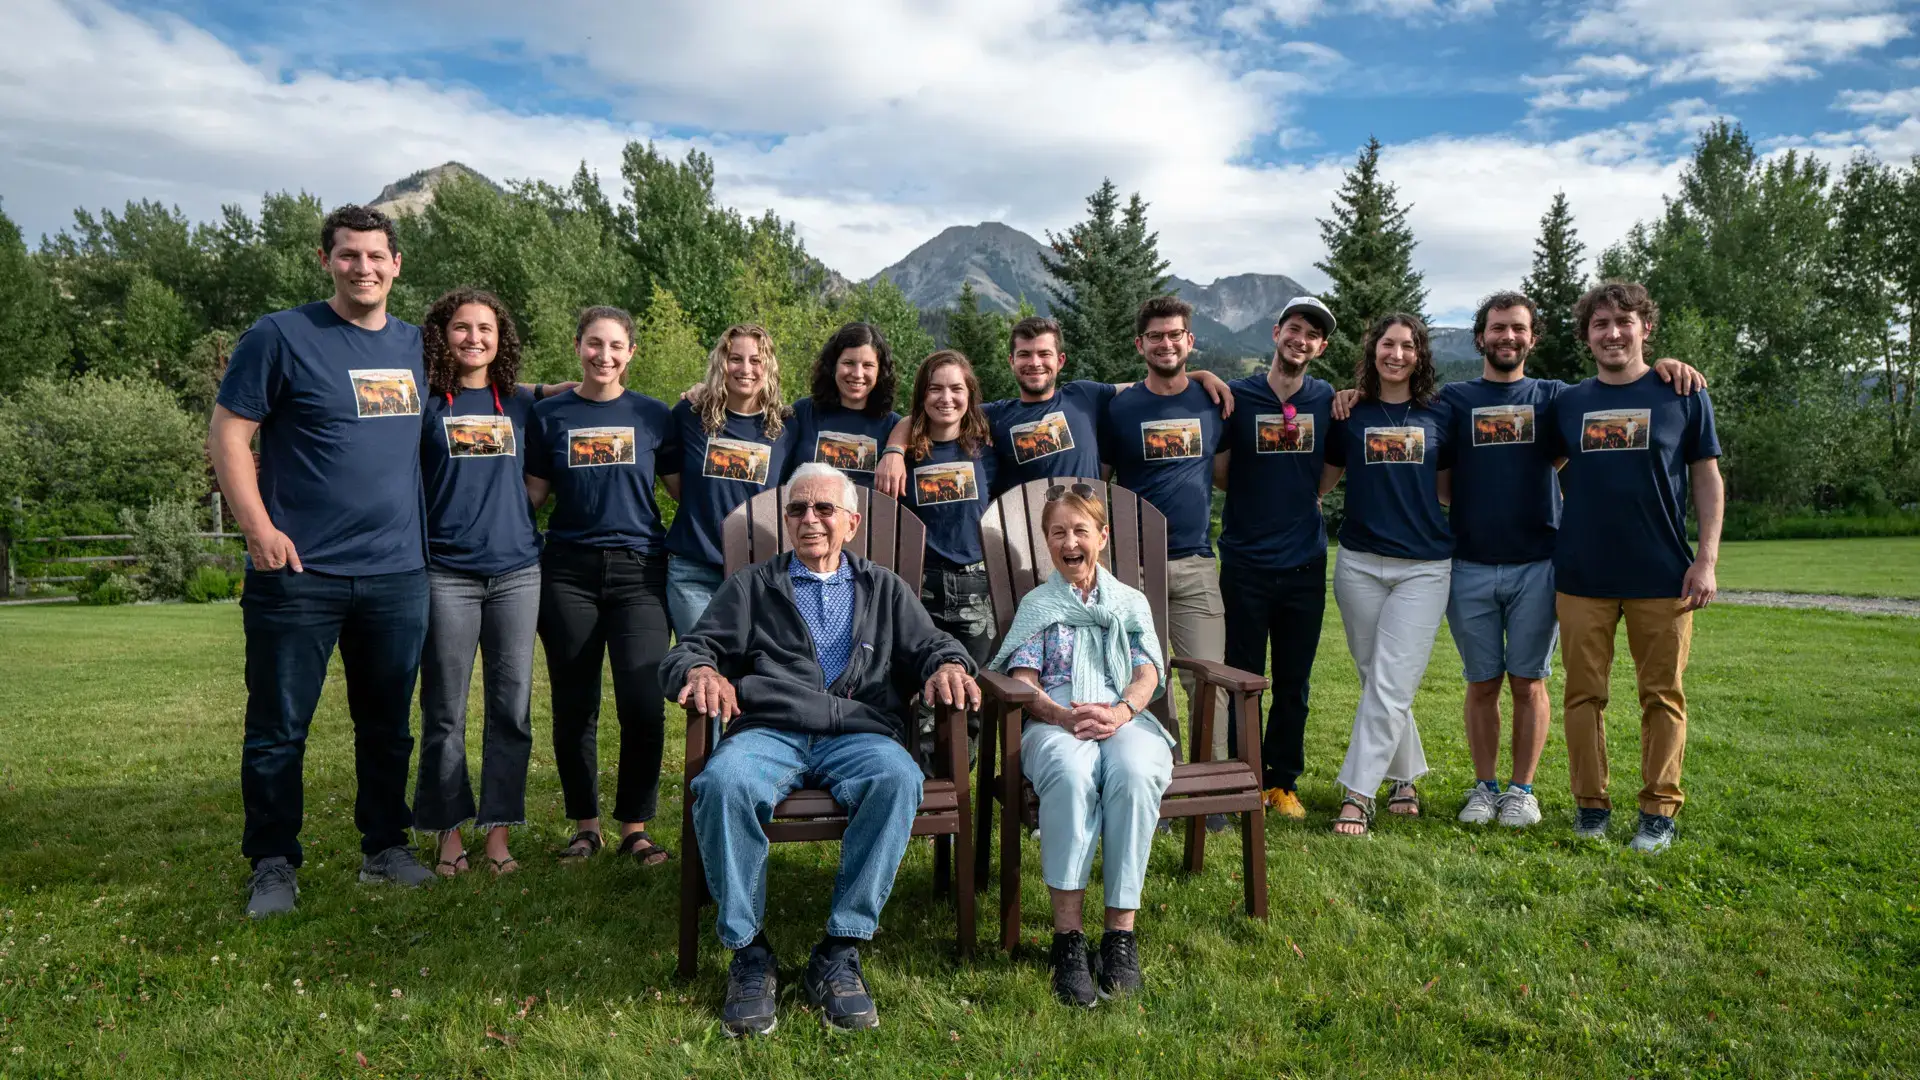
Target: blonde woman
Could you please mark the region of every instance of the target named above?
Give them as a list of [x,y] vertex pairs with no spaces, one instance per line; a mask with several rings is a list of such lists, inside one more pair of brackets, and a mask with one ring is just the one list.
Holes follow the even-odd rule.
[[769,333],[760,326],[741,323],[723,333],[712,350],[703,382],[673,408],[673,420],[682,448],[682,460],[673,467],[662,465],[666,487],[680,505],[665,542],[670,556],[667,582],[669,610],[676,633],[684,637],[701,617],[723,577],[722,527],[727,514],[756,494],[779,482],[792,441],[792,429],[786,422],[778,363]]

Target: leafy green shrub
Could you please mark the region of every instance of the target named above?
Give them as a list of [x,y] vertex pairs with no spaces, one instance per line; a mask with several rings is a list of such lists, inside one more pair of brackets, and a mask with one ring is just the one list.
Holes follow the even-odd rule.
[[217,566],[204,565],[199,567],[192,579],[186,582],[182,596],[187,602],[202,603],[229,598],[235,594],[234,581],[227,571]]
[[205,422],[181,410],[168,389],[147,378],[103,378],[91,375],[72,380],[34,379],[0,402],[0,506],[17,497],[29,513],[51,508],[103,507],[109,518],[120,508],[146,506],[159,499],[198,500],[208,489],[208,471],[203,449]]
[[1826,539],[1905,536],[1920,536],[1920,513],[1897,511],[1881,514],[1794,512],[1784,512],[1754,504],[1732,503],[1728,505],[1722,538],[1729,540]]
[[138,584],[128,575],[119,571],[96,569],[88,574],[85,582],[76,595],[82,604],[105,606],[133,603],[142,597]]
[[119,513],[122,530],[133,534],[131,545],[149,595],[156,598],[169,599],[180,597],[202,567],[206,554],[206,543],[199,535],[199,510],[193,503],[177,498],[154,501],[143,515],[126,508]]

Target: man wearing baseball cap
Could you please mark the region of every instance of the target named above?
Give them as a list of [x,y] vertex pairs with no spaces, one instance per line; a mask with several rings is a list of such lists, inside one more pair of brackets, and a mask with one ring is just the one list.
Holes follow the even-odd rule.
[[[1323,353],[1336,326],[1332,312],[1317,297],[1303,296],[1292,299],[1277,315],[1272,335],[1275,348],[1268,370],[1229,383],[1239,407],[1226,423],[1227,432],[1214,462],[1214,484],[1227,492],[1219,546],[1226,635],[1225,663],[1251,672],[1264,670],[1271,641],[1271,702],[1262,744],[1263,786],[1268,807],[1294,821],[1306,817],[1296,789],[1304,764],[1304,732],[1308,713],[1309,679],[1319,643],[1326,601],[1327,541],[1318,495],[1333,389],[1329,383],[1305,374],[1311,362]],[[1236,740],[1239,722],[1260,722],[1229,713],[1229,740]]]

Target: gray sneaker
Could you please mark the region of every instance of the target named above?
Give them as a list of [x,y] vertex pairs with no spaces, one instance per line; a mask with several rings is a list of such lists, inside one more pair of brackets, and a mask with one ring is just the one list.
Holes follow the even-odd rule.
[[1509,784],[1509,788],[1498,796],[1498,823],[1510,828],[1523,828],[1539,823],[1542,817],[1536,796],[1530,792]]
[[1675,831],[1675,820],[1671,817],[1643,812],[1639,816],[1638,830],[1629,843],[1630,849],[1636,852],[1650,854],[1657,853],[1666,849],[1671,845]]
[[249,918],[260,919],[279,914],[295,911],[298,892],[295,869],[285,857],[270,857],[262,860],[255,868],[249,880],[250,896],[246,911]]
[[1611,810],[1604,808],[1589,808],[1583,807],[1576,810],[1575,838],[1590,840],[1605,840],[1611,816]]
[[405,845],[396,845],[373,855],[364,857],[359,879],[362,883],[391,882],[409,887],[423,887],[435,881],[437,876],[419,861]]
[[1475,783],[1469,792],[1465,805],[1458,815],[1459,822],[1467,824],[1484,825],[1494,820],[1497,812],[1497,799],[1502,798],[1479,783]]

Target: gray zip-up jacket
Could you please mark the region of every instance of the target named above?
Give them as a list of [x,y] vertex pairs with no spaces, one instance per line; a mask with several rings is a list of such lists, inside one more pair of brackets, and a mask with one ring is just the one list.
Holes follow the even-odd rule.
[[669,700],[677,698],[694,667],[711,666],[734,684],[741,712],[728,727],[728,733],[759,727],[821,735],[866,732],[888,735],[911,748],[908,703],[941,664],[956,663],[973,675],[976,667],[960,642],[936,627],[920,602],[918,591],[891,571],[846,552],[855,587],[852,651],[845,669],[830,687],[822,688],[823,675],[808,628],[795,601],[789,573],[790,551],[745,568],[723,582],[700,620],[665,657],[659,670],[662,687]]

